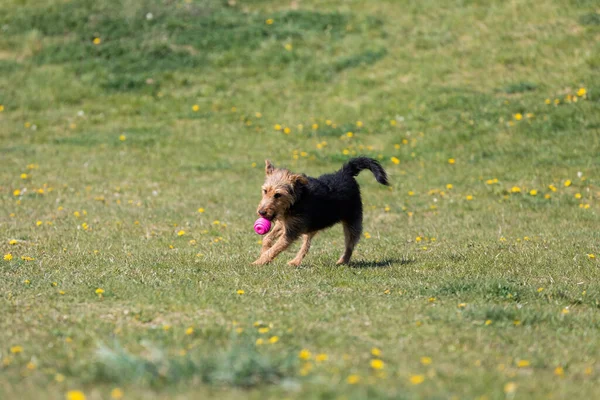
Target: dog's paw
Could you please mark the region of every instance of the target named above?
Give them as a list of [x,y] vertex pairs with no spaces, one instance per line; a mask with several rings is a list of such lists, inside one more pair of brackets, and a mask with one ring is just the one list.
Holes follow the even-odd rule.
[[294,259],[290,261],[287,264],[287,265],[295,267],[298,267],[301,263],[301,261],[298,261]]
[[253,265],[260,266],[265,265],[269,263],[269,260],[265,260],[265,259],[260,258],[258,259],[251,264]]
[[349,261],[344,259],[345,258],[340,258],[336,263],[336,265],[344,265],[349,263]]

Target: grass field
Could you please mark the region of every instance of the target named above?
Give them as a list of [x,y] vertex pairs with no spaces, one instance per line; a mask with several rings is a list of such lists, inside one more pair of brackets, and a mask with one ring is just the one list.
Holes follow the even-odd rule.
[[[198,399],[202,398],[355,399],[588,399],[597,397],[600,378],[600,8],[595,0],[544,1],[254,0],[3,0],[0,6],[0,257],[0,399]],[[377,184],[368,170],[359,176],[365,208],[365,231],[350,267],[334,266],[344,247],[340,226],[318,235],[300,269],[286,266],[297,247],[263,268],[249,265],[259,255],[260,237],[251,230],[264,176],[264,159],[313,176],[335,170],[351,157],[360,154],[378,158],[389,172],[392,189]]]

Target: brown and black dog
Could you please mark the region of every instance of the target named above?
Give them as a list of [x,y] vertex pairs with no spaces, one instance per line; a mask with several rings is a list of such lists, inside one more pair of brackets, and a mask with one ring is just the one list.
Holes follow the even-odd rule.
[[371,170],[378,182],[384,185],[389,185],[386,172],[377,160],[365,157],[350,159],[338,172],[323,175],[317,178],[308,177],[303,174],[296,174],[286,169],[276,168],[269,160],[265,161],[266,180],[262,187],[262,199],[256,211],[259,215],[275,223],[273,229],[264,237],[260,257],[252,264],[261,265],[269,263],[297,239],[302,235],[303,243],[295,258],[287,263],[298,267],[310,248],[311,240],[318,231],[328,228],[339,222],[343,224],[345,236],[345,251],[336,264],[347,264],[362,233],[363,212],[359,186],[354,177],[365,169]]

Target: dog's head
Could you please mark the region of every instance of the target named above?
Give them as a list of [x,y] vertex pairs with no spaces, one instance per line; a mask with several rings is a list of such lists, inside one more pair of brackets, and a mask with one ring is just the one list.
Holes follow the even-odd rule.
[[295,203],[299,191],[302,185],[306,185],[308,181],[307,177],[302,174],[295,174],[286,169],[275,168],[269,160],[265,160],[265,171],[266,177],[265,182],[262,187],[262,198],[257,209],[257,213],[266,219],[273,220],[284,215],[289,208]]

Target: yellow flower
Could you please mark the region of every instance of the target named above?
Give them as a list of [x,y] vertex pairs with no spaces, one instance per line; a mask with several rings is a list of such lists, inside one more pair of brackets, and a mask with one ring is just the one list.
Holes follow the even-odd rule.
[[456,160],[454,158],[450,158],[449,160],[448,158],[448,163],[451,164],[455,164]]
[[283,130],[283,131],[285,134],[289,134],[291,133],[291,129],[289,127],[285,127]]
[[356,124],[357,127],[359,128],[363,126],[363,122],[361,121],[357,121]]
[[58,383],[60,383],[64,381],[65,380],[65,376],[59,373],[55,375],[54,380]]
[[13,192],[13,196],[19,196],[21,193],[22,192],[18,189],[15,189]]
[[66,396],[66,400],[86,400],[86,396],[85,395],[82,391],[76,390],[71,390],[67,392]]
[[538,191],[534,189],[530,190],[529,194],[532,196],[536,196],[538,193]]
[[514,193],[521,193],[521,189],[517,186],[513,186],[511,189],[511,192]]
[[559,366],[555,368],[554,373],[555,375],[559,376],[563,376],[564,374],[564,369],[561,367]]
[[260,338],[258,338],[255,343],[256,345],[260,345],[264,344],[264,339]]
[[518,113],[514,115],[515,120],[520,121],[522,118],[522,114],[520,113]]
[[13,245],[17,244],[17,240],[13,239],[9,241],[9,245]]
[[26,285],[28,285],[32,282],[31,281],[27,279],[22,282]]
[[585,88],[581,88],[577,91],[577,95],[580,97],[582,97],[586,95],[586,90]]
[[360,376],[353,374],[351,375],[349,375],[346,380],[348,384],[354,385],[360,382]]
[[101,295],[105,292],[102,288],[97,288],[95,291],[96,294]]
[[522,368],[530,366],[530,362],[527,360],[520,360],[517,362],[517,366],[520,368]]
[[382,370],[385,366],[385,364],[382,360],[378,359],[373,359],[375,360],[371,360],[370,364],[371,368],[378,370]]
[[467,195],[466,198],[467,201],[469,201],[473,200],[473,196],[471,195]]
[[568,314],[570,312],[568,308],[569,307],[565,307],[561,312],[563,313],[561,314]]
[[416,385],[418,385],[424,382],[425,378],[424,375],[412,375],[411,374],[410,379],[411,384]]
[[13,346],[10,348],[10,352],[13,354],[18,354],[23,352],[23,348],[24,347],[16,345],[18,346]]
[[595,259],[595,255],[593,254],[587,254],[588,258],[591,259]]
[[284,46],[284,47],[287,51],[291,51],[293,48],[292,44],[288,43],[287,42]]
[[34,370],[36,368],[36,364],[32,363],[34,362],[29,362],[26,366],[26,368],[30,370]]
[[458,306],[458,308],[465,308],[467,304],[465,303],[459,303]]
[[381,350],[379,348],[373,347],[371,350],[371,354],[376,357],[382,356],[381,355]]
[[354,136],[353,132],[350,132],[350,131],[346,133],[346,135],[348,138],[352,138]]
[[122,133],[119,137],[120,142],[121,141],[125,141],[126,140],[126,136],[123,134]]
[[492,320],[489,319],[485,321],[485,325],[488,326],[492,324]]
[[188,327],[185,332],[186,335],[191,335],[195,332],[194,331],[193,327]]
[[25,261],[31,261],[35,260],[35,258],[28,256],[21,256],[21,259]]
[[323,362],[328,360],[328,355],[323,353],[322,353],[315,355],[315,360],[318,362]]
[[274,22],[274,20],[270,18],[268,19],[264,22],[268,25],[272,25]]
[[554,99],[555,106],[556,105],[560,104],[560,100],[558,98]]
[[415,192],[414,194],[414,190],[413,192],[412,190],[407,192],[408,196],[414,196]]
[[236,293],[239,295],[243,295],[245,292],[244,290],[240,289],[238,289]]
[[93,44],[95,45],[99,45],[101,42],[101,38],[97,37],[93,39]]
[[421,357],[420,362],[421,360],[421,364],[426,365],[430,365],[432,363],[432,359],[429,357]]
[[428,302],[432,303],[436,301],[436,298],[434,297],[430,297],[429,299],[428,297]]
[[393,156],[392,158],[391,156],[391,161],[395,164],[397,165],[400,164],[400,160],[397,157]]
[[270,330],[270,328],[268,327],[260,327],[258,330],[258,332],[262,334],[264,333],[268,333]]
[[274,127],[274,129],[278,131],[282,129],[282,126],[279,124],[275,124]]
[[384,208],[385,213],[386,212],[389,212],[390,211],[390,207],[386,205]]
[[446,188],[449,190],[453,189],[453,185],[452,184],[448,184],[447,183]]
[[513,393],[516,391],[517,387],[516,383],[512,382],[509,382],[504,385],[504,392],[508,394]]
[[14,258],[13,257],[11,253],[8,253],[4,255],[3,259],[6,261],[10,261]]
[[306,349],[303,349],[299,352],[298,357],[302,360],[309,360],[311,357],[311,353],[310,351]]
[[576,193],[574,197],[577,199],[581,199],[582,197],[583,196],[579,193]]
[[313,125],[312,123],[312,128],[313,130],[317,130],[319,126],[318,124],[314,123]]
[[397,121],[393,119],[394,120],[390,120],[390,124],[391,126],[395,126],[397,125]]
[[181,236],[185,235],[185,231],[183,230],[181,230],[177,232],[178,237],[179,236]]
[[122,399],[124,394],[123,391],[119,388],[114,388],[111,392],[111,398],[117,400]]
[[37,221],[36,222],[36,226],[40,226],[44,223],[43,222],[39,220]]
[[540,293],[545,289],[542,287],[541,287],[537,289],[537,292]]
[[370,239],[371,237],[371,236],[369,232],[365,232],[364,235],[365,239]]
[[279,341],[279,337],[277,336],[271,336],[273,337],[269,338],[269,343],[274,344],[278,342]]
[[571,186],[572,183],[571,180],[567,180],[564,182],[564,186],[567,187]]
[[551,101],[548,97],[546,100],[545,98],[545,104],[549,105],[550,103],[551,105]]
[[0,104],[0,112],[3,112],[4,110],[4,106]]

